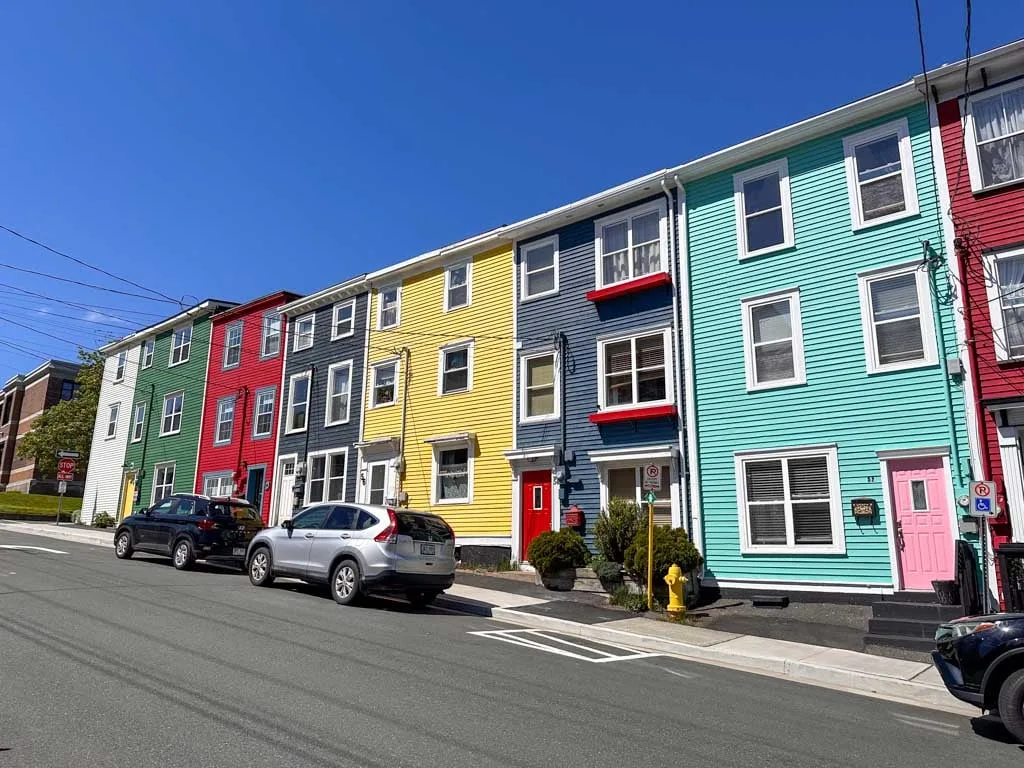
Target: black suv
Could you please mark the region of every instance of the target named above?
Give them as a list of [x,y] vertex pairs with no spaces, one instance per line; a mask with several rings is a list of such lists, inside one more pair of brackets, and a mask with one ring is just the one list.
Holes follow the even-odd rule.
[[942,625],[936,631],[936,651],[932,652],[933,660],[949,692],[956,698],[985,710],[997,711],[1006,729],[1019,741],[1024,742],[1024,613],[1001,613],[957,619]]
[[213,498],[196,494],[176,493],[165,498],[150,508],[142,510],[124,519],[115,531],[114,544],[116,556],[121,559],[130,558],[135,551],[170,556],[176,569],[188,569],[198,559],[243,567],[248,544],[256,533],[265,527],[256,509],[245,499]]

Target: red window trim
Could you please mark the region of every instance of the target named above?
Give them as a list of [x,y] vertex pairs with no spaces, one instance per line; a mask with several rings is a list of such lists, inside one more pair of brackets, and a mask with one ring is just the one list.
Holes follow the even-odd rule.
[[649,419],[664,417],[675,417],[678,412],[676,405],[665,405],[599,412],[590,415],[589,420],[597,425],[627,421]]
[[656,273],[606,287],[593,290],[586,293],[586,298],[590,301],[602,301],[648,290],[662,285],[671,285],[673,279],[666,271]]

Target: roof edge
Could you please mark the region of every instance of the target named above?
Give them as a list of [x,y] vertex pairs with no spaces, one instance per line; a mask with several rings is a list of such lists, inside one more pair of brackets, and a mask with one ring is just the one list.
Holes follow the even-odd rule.
[[97,350],[101,354],[108,355],[122,350],[138,343],[140,339],[151,335],[158,334],[174,326],[183,321],[202,314],[208,310],[211,315],[218,310],[210,307],[223,307],[228,308],[237,306],[237,302],[226,301],[214,299],[207,299],[179,313],[152,325],[133,332],[121,338],[104,345]]

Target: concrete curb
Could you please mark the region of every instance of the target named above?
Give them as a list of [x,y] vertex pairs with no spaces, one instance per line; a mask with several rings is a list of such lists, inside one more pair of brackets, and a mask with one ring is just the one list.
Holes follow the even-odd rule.
[[33,524],[5,521],[0,521],[0,532],[11,532],[63,540],[95,546],[108,547],[113,547],[113,532],[102,529],[94,530],[85,530],[69,526],[63,527],[50,524]]
[[698,662],[710,664],[832,689],[839,689],[858,694],[961,715],[978,716],[979,710],[957,701],[943,688],[923,683],[813,664],[803,661],[764,658],[678,642],[671,640],[504,608],[492,607],[447,596],[437,601],[448,608],[491,618],[503,622],[539,629],[556,630],[563,633]]

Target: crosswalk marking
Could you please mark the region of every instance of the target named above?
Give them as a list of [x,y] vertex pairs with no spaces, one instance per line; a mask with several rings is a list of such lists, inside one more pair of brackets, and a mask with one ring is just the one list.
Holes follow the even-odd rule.
[[[638,652],[628,648],[605,642],[595,642],[590,645],[581,644],[565,638],[556,633],[533,629],[475,631],[468,634],[489,638],[516,645],[591,663],[604,663],[653,658],[662,654]],[[604,649],[621,652],[617,653]]]

